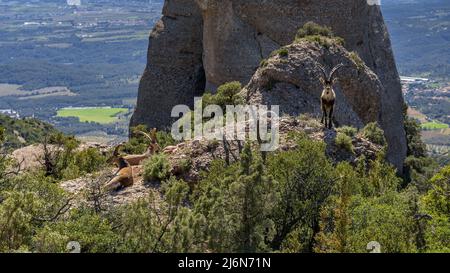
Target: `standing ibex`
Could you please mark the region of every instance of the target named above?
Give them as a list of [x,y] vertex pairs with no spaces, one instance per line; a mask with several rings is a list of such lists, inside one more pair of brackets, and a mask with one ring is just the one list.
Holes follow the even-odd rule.
[[334,76],[337,71],[345,65],[341,64],[335,66],[331,71],[329,75],[322,65],[318,64],[318,66],[323,73],[323,77],[319,77],[324,87],[321,97],[322,120],[321,121],[325,126],[331,129],[333,125],[333,120],[332,122],[333,116],[334,108],[336,100],[336,94],[334,90],[333,91],[333,86],[337,79]]

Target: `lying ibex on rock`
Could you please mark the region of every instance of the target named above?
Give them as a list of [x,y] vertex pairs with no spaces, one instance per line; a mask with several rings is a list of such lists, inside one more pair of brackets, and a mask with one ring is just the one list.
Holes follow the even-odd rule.
[[322,118],[321,123],[330,129],[332,128],[333,124],[333,116],[334,108],[336,100],[336,94],[334,90],[333,91],[333,86],[337,79],[334,75],[341,68],[345,66],[342,64],[335,66],[331,71],[329,75],[322,65],[318,64],[318,66],[323,73],[323,77],[320,77],[321,83],[323,84],[324,88],[322,92],[321,99]]
[[117,166],[119,169],[114,178],[109,181],[105,187],[106,191],[113,191],[117,190],[122,187],[128,187],[134,184],[133,175],[133,171],[131,165],[124,158],[119,155],[119,151],[120,145],[116,147],[112,157],[114,162]]

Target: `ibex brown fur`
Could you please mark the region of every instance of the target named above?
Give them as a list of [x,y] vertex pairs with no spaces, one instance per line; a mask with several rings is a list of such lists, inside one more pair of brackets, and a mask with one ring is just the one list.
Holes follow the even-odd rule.
[[321,102],[322,118],[321,122],[327,127],[331,129],[333,125],[333,116],[334,108],[336,100],[336,94],[333,88],[334,83],[338,80],[334,76],[337,71],[345,65],[339,64],[333,68],[328,75],[326,71],[322,65],[318,65],[323,74],[323,75],[320,79],[324,87],[321,97]]
[[115,163],[119,169],[115,175],[115,177],[109,181],[105,187],[106,191],[113,191],[117,190],[122,187],[128,187],[132,185],[133,185],[134,181],[133,176],[133,171],[132,167],[124,158],[119,156],[119,151],[120,145],[116,147],[112,157]]

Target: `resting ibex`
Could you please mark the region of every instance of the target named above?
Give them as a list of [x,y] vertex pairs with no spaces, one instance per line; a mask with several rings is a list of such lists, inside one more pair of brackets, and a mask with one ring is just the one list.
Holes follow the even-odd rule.
[[134,184],[133,175],[133,171],[131,166],[124,158],[119,156],[119,151],[120,145],[115,148],[113,155],[114,164],[115,163],[118,167],[119,169],[115,176],[112,180],[108,182],[105,188],[108,191],[113,191],[117,190],[122,187],[128,187]]
[[318,66],[323,73],[323,77],[319,77],[324,87],[321,97],[322,120],[321,121],[325,126],[331,129],[333,125],[333,120],[332,122],[333,116],[334,108],[336,100],[336,94],[334,90],[333,91],[333,86],[337,79],[334,76],[337,71],[345,65],[341,64],[338,65],[331,70],[330,74],[327,73],[323,66],[318,64]]

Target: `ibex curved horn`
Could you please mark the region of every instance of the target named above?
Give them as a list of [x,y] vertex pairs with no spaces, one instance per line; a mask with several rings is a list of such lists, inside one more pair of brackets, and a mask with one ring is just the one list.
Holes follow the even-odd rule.
[[118,157],[119,155],[119,149],[124,146],[122,142],[121,144],[118,144],[115,148],[113,153],[113,157],[114,156]]
[[142,131],[138,130],[134,132],[141,135],[142,135],[146,137],[150,140],[152,141],[152,139],[150,135]]
[[317,65],[323,74],[323,78],[324,80],[328,79],[328,75],[325,69],[321,64],[317,63]]
[[343,67],[344,67],[344,64],[340,63],[342,64],[339,64],[332,69],[329,76],[327,80],[330,82],[332,81],[334,76],[337,71]]
[[139,130],[138,130],[135,132],[144,136],[149,139],[152,143],[156,143],[157,142],[156,133],[156,129],[153,129],[150,134],[144,132]]

